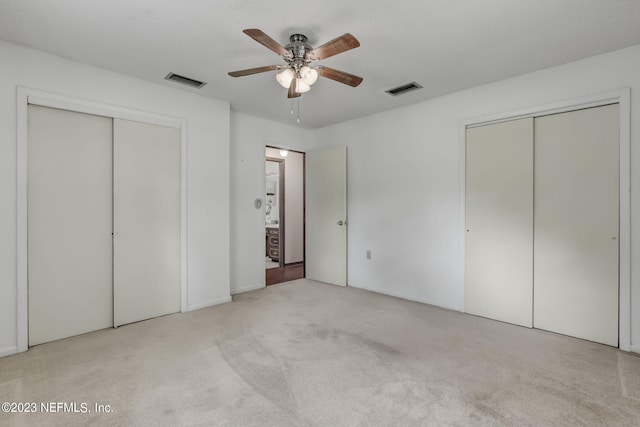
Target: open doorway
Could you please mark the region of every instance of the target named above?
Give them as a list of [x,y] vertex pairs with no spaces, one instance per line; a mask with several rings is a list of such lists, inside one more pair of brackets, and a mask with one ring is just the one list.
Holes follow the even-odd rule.
[[305,277],[305,210],[304,153],[296,151],[267,146],[265,152],[265,264],[266,286]]

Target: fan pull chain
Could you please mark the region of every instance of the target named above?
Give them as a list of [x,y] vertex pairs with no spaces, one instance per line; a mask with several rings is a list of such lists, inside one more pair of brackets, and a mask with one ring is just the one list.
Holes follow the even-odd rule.
[[293,115],[294,113],[294,102],[292,98],[291,101],[291,105],[290,114]]
[[297,123],[300,123],[300,101],[298,98],[297,103]]

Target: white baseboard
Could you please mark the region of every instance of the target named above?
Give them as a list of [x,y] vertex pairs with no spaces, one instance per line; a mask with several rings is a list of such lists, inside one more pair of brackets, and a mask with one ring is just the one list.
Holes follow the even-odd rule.
[[187,307],[187,311],[191,311],[198,310],[204,308],[221,304],[231,302],[231,296],[226,297],[222,298],[208,301],[198,304],[190,305]]
[[238,288],[234,289],[231,290],[231,295],[233,295],[251,291],[259,289],[265,288],[265,285],[261,284],[257,284],[259,285],[252,285]]
[[630,350],[631,348],[631,352],[638,353],[640,353],[640,345],[631,345]]
[[372,292],[407,300],[412,301],[418,302],[442,308],[460,312],[464,312],[461,308],[456,306],[445,304],[435,301],[426,299],[418,298],[400,293],[392,292],[385,290],[356,285],[349,283],[348,286],[365,290]]
[[8,347],[1,349],[0,350],[0,357],[2,357],[12,355],[18,353],[18,350],[16,346],[10,346],[12,347]]

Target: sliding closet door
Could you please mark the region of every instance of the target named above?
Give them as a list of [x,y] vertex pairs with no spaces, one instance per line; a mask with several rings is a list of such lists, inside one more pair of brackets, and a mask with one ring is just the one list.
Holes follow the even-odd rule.
[[532,327],[533,213],[533,119],[528,118],[467,129],[466,143],[466,206],[465,279],[465,312],[524,326]]
[[125,324],[180,311],[181,245],[181,227],[180,130],[137,122],[115,119],[114,124],[114,266],[114,326]]
[[112,119],[62,110],[30,105],[28,111],[28,267],[29,345],[34,345],[112,326]]
[[535,123],[536,144],[535,155],[535,212],[534,327],[616,346],[618,345],[618,243],[619,209],[619,116],[617,104],[536,118]]

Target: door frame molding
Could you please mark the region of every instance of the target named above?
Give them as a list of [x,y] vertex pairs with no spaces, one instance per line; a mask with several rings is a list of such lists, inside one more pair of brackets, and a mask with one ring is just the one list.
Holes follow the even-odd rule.
[[187,120],[78,98],[61,95],[19,86],[17,90],[17,189],[17,225],[16,248],[17,260],[16,265],[17,273],[16,296],[17,352],[25,352],[28,348],[28,293],[27,208],[28,138],[28,105],[30,104],[113,118],[135,121],[180,129],[181,159],[181,312],[187,311],[188,291],[187,256],[187,201]]
[[[468,128],[528,117],[537,117],[616,103],[619,104],[619,165],[620,169],[619,184],[619,318],[619,349],[626,351],[632,351],[631,342],[631,158],[630,154],[631,98],[631,90],[629,87],[548,104],[529,107],[524,109],[489,115],[461,121],[459,127],[459,194],[460,206],[459,243],[460,253],[459,257],[460,267],[463,274],[463,287],[465,282],[465,211],[466,147],[466,132]],[[464,289],[462,290],[460,306],[464,313]]]

